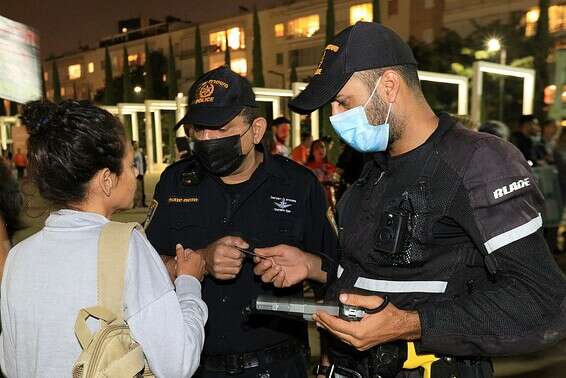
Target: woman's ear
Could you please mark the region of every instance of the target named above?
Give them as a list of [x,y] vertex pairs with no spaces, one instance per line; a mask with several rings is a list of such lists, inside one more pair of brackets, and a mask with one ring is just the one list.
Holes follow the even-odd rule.
[[256,145],[260,143],[265,133],[267,127],[267,123],[266,119],[262,117],[257,117],[252,123],[252,127],[254,143]]
[[109,170],[107,167],[98,172],[97,176],[97,180],[99,188],[103,192],[106,197],[110,197],[113,188],[115,184],[116,175]]

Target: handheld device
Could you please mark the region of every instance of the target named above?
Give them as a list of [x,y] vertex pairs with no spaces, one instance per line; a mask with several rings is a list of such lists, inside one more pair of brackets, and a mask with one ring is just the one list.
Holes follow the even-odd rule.
[[318,303],[311,299],[286,297],[258,296],[245,310],[246,314],[259,313],[272,313],[300,318],[309,321],[313,321],[312,316],[318,311],[323,311],[348,321],[359,321],[367,314],[379,312],[386,307],[389,301],[386,295],[383,302],[378,308],[369,310],[359,307],[347,305],[340,303]]

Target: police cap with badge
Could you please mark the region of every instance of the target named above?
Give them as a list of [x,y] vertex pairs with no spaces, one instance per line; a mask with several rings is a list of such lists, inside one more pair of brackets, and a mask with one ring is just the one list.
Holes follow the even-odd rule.
[[[196,129],[207,129],[216,130],[220,129],[241,113],[245,107],[257,107],[253,90],[248,80],[234,72],[228,66],[222,66],[208,72],[198,78],[188,91],[188,104],[187,113],[175,126],[175,130],[186,123]],[[200,183],[200,166],[215,176],[225,176],[237,169],[245,157],[242,151],[240,141],[241,135],[236,134],[228,137],[195,141],[194,151],[197,158],[192,167],[185,172],[183,179],[185,185],[194,185]]]

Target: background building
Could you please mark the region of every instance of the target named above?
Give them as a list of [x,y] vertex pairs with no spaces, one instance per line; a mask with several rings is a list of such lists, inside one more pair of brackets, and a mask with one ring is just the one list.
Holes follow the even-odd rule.
[[[167,59],[169,38],[173,41],[178,89],[185,92],[195,79],[195,24],[176,19],[160,22],[148,19],[133,19],[118,21],[118,34],[100,39],[98,48],[88,48],[44,60],[43,69],[47,97],[53,100],[53,63],[56,63],[60,82],[62,98],[96,99],[96,94],[104,88],[105,47],[109,48],[113,77],[121,77],[123,70],[123,47],[127,48],[130,67],[143,67],[146,58],[144,45],[146,40],[151,51],[160,53]],[[325,40],[326,14],[327,0],[309,1],[288,1],[286,5],[259,10],[265,83],[267,87],[288,88],[290,84],[291,67],[295,64],[298,81],[307,81],[319,61]],[[231,49],[231,69],[252,79],[253,13],[246,9],[237,15],[200,24],[200,30],[205,72],[225,63],[226,39]],[[443,0],[381,0],[380,4],[381,22],[394,29],[407,40],[411,37],[432,42],[442,26],[437,20],[442,16]],[[373,1],[335,1],[335,30],[338,31],[360,20],[372,21]],[[143,92],[134,94],[143,100]],[[166,75],[162,75],[161,81],[166,82]]]

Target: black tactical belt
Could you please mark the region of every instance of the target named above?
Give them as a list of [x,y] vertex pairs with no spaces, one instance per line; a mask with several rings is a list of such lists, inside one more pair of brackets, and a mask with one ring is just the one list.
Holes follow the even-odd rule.
[[201,367],[208,371],[222,372],[235,375],[243,372],[244,370],[258,367],[280,361],[285,360],[297,355],[304,354],[305,348],[301,343],[291,340],[269,347],[265,349],[252,352],[247,352],[231,354],[215,355],[203,355],[201,361]]

